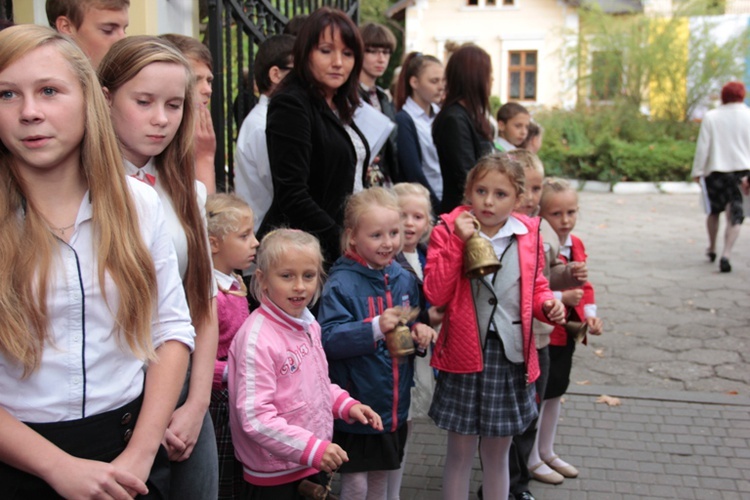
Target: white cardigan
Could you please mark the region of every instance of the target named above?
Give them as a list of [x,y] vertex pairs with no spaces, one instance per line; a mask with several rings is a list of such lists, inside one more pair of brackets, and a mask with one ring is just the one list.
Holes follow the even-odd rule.
[[750,109],[743,102],[725,104],[707,113],[702,123],[697,143],[692,172],[692,177],[704,177],[713,172],[730,172],[750,169]]

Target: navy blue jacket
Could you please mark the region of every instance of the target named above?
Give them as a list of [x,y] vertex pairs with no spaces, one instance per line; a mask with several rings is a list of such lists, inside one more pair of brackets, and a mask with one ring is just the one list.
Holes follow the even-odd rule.
[[[346,255],[336,260],[323,291],[318,317],[322,330],[322,343],[329,361],[329,372],[332,381],[348,391],[352,397],[372,407],[382,418],[385,432],[393,432],[406,422],[410,403],[410,389],[413,384],[413,357],[400,361],[390,356],[384,340],[373,341],[372,319],[387,308],[400,305],[415,306],[419,304],[417,280],[394,261],[383,270],[374,270]],[[336,420],[334,424],[336,430],[360,434],[375,434],[379,432],[360,423],[348,424],[342,420]]]
[[440,207],[440,201],[430,185],[424,173],[422,162],[423,162],[422,151],[416,126],[412,118],[407,112],[402,109],[396,113],[395,118],[397,125],[397,147],[399,163],[404,182],[416,182],[421,184],[429,190],[433,211],[437,214]]

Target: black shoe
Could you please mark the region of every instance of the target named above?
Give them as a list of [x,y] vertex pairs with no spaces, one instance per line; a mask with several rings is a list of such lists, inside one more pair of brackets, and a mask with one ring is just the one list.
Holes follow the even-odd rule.
[[717,255],[715,252],[706,251],[706,255],[711,263],[714,263],[716,259]]
[[723,256],[720,260],[720,270],[722,273],[726,273],[731,272],[732,269],[730,263],[728,259],[724,257]]
[[535,497],[528,491],[520,493],[514,495],[516,500],[535,500]]

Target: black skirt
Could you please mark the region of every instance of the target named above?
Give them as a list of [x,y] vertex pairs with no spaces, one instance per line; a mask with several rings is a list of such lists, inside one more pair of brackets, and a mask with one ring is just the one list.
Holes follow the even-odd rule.
[[719,214],[728,208],[729,212],[729,219],[732,225],[737,225],[742,223],[744,219],[743,200],[740,189],[740,185],[742,178],[750,175],[750,170],[742,170],[744,171],[724,172],[713,172],[705,178],[707,194],[709,201],[711,214]]
[[241,495],[234,497],[243,500],[308,500],[310,497],[303,495],[300,491],[300,484],[305,481],[325,486],[329,483],[330,476],[323,472],[298,480],[280,485],[270,486],[260,486],[245,482],[243,483]]
[[333,442],[339,445],[347,453],[349,460],[340,467],[338,472],[345,473],[350,473],[389,470],[395,470],[400,468],[404,453],[407,437],[408,426],[404,422],[395,432],[376,434],[358,434],[340,431],[334,431]]
[[[27,423],[28,426],[68,454],[80,458],[105,462],[110,462],[122,453],[132,435],[142,405],[142,396],[132,402],[120,408],[82,419],[70,421],[50,423]],[[5,500],[29,500],[62,498],[42,479],[0,462],[0,496]],[[169,498],[169,461],[167,451],[160,445],[147,484],[149,494],[137,498],[165,500]]]
[[569,387],[573,356],[575,350],[576,344],[575,340],[569,336],[566,346],[561,346],[549,345],[550,364],[549,375],[545,392],[544,399],[552,399],[564,395]]

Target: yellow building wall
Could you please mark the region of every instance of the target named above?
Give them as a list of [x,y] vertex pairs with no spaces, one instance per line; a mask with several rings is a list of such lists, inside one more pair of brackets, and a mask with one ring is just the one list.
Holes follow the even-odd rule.
[[153,0],[131,0],[131,4],[129,12],[130,24],[127,31],[128,35],[158,35],[158,25],[157,2]]
[[492,94],[500,97],[502,102],[508,102],[508,51],[536,50],[538,62],[537,79],[537,98],[535,102],[526,104],[561,105],[566,92],[575,92],[574,87],[566,88],[561,50],[565,41],[565,27],[573,18],[577,24],[576,10],[559,0],[516,0],[516,5],[511,7],[502,6],[502,2],[497,0],[498,7],[484,6],[484,0],[480,0],[480,7],[467,6],[467,0],[416,0],[415,5],[406,11],[405,51],[420,51],[445,61],[445,42],[450,41],[458,43],[473,42],[485,49],[491,57],[493,70]]
[[[165,19],[160,19],[160,3],[168,0],[131,0],[131,5],[129,11],[129,18],[130,24],[127,30],[128,35],[156,35],[161,34],[160,23],[164,25]],[[48,25],[44,6],[45,2],[41,0],[36,1],[30,0],[13,0],[13,7],[14,19],[17,24],[29,24],[34,23]],[[176,0],[191,7],[192,15],[190,22],[192,26],[192,33],[183,33],[197,37],[199,33],[198,5],[200,0]],[[166,31],[181,31],[183,30],[168,29]]]
[[649,82],[649,103],[652,116],[656,118],[676,120],[680,121],[684,119],[686,111],[687,89],[688,46],[690,37],[688,19],[684,18],[675,23],[674,19],[667,24],[667,20],[656,20],[653,25],[654,34],[665,29],[676,29],[675,43],[670,49],[671,56],[658,74],[653,76]]
[[35,6],[33,2],[29,0],[13,0],[13,16],[15,24],[33,24],[35,19],[34,15],[35,11]]

